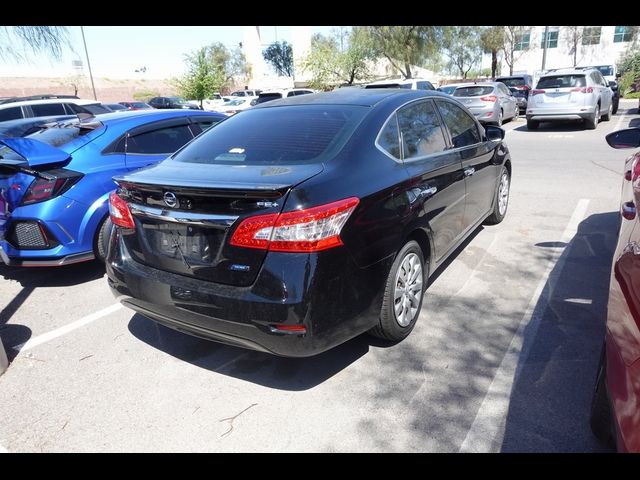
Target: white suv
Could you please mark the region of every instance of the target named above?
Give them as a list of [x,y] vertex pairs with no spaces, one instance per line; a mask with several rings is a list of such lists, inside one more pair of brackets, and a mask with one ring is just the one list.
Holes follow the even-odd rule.
[[595,129],[599,120],[607,121],[611,118],[613,107],[613,93],[607,82],[598,69],[592,68],[579,69],[569,68],[549,71],[540,77],[535,88],[530,92],[526,112],[527,126],[529,130],[536,130],[542,121],[583,120],[586,129]]
[[276,89],[261,91],[256,102],[256,104],[264,103],[270,101],[294,96],[301,95],[317,93],[313,89],[298,88],[294,88],[292,89]]
[[35,117],[58,115],[76,115],[79,113],[94,115],[111,112],[111,110],[103,106],[101,103],[94,100],[85,100],[70,96],[54,96],[42,95],[44,96],[26,97],[13,97],[4,99],[0,99],[0,122],[17,119]]
[[367,89],[376,88],[400,88],[416,90],[435,90],[434,86],[428,80],[417,78],[410,78],[412,79],[399,80],[384,80],[373,82],[368,84],[363,87]]

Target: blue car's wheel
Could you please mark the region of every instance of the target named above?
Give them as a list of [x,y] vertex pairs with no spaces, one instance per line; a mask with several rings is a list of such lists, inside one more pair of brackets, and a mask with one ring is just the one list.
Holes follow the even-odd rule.
[[103,262],[105,261],[107,250],[109,238],[113,225],[111,221],[109,216],[107,215],[101,222],[97,231],[95,240],[94,241],[94,252],[97,259]]

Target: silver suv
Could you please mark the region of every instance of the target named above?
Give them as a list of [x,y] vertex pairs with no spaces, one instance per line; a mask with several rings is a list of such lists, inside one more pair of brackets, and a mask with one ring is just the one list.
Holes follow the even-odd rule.
[[531,91],[526,112],[527,126],[530,131],[538,128],[540,122],[545,121],[572,120],[583,120],[586,129],[595,129],[599,120],[607,121],[611,118],[613,106],[612,102],[613,92],[598,69],[575,69],[571,68],[549,71],[539,79],[535,89]]

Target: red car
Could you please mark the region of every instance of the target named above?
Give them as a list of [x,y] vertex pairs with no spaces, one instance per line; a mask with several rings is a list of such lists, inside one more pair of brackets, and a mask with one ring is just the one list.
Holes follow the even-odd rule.
[[[591,429],[600,440],[614,445],[620,452],[640,452],[640,220],[638,209],[640,202],[640,150],[626,159],[621,196],[621,213],[622,217],[617,246],[614,254],[611,274],[605,340],[593,394],[591,410]],[[607,134],[606,141],[614,148],[640,148],[640,128],[631,128]]]

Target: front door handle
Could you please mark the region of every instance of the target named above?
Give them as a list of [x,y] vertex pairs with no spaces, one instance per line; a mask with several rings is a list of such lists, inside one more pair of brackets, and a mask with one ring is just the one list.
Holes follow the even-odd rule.
[[472,176],[475,172],[475,168],[473,167],[469,167],[464,169],[464,176],[467,177]]

